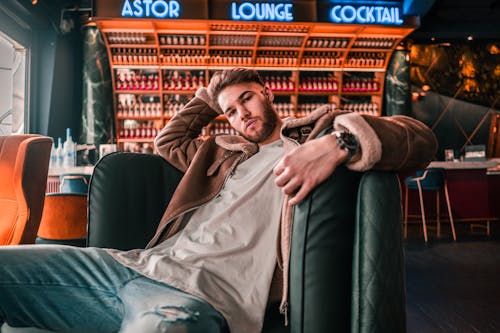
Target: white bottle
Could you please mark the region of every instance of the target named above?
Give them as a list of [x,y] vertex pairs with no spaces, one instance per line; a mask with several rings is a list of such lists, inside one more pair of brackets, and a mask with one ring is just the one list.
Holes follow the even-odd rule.
[[63,146],[63,152],[64,156],[63,161],[63,166],[64,168],[73,167],[75,166],[75,144],[72,139],[71,134],[71,129],[67,127],[66,132],[66,139]]
[[49,167],[51,169],[57,168],[58,161],[58,157],[56,152],[56,148],[55,145],[56,145],[55,141],[54,141],[51,148],[50,160]]
[[58,140],[58,144],[56,150],[56,159],[55,168],[60,168],[63,166],[63,162],[64,156],[63,147],[62,138],[59,137]]

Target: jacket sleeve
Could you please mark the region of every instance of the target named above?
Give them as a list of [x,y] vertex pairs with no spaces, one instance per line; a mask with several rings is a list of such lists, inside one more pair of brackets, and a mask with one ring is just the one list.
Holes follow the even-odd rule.
[[376,117],[354,113],[347,113],[335,117],[334,124],[335,129],[345,128],[356,135],[360,143],[361,151],[361,159],[348,164],[347,167],[352,170],[363,171],[370,169],[385,170],[395,170],[413,171],[425,168],[435,157],[437,149],[437,141],[431,129],[419,121],[406,116]]
[[205,142],[200,136],[202,128],[215,118],[218,114],[211,105],[211,101],[206,91],[206,88],[200,88],[196,93],[194,98],[180,111],[172,118],[156,137],[154,142],[159,154],[171,164],[183,172],[186,171],[200,146]]

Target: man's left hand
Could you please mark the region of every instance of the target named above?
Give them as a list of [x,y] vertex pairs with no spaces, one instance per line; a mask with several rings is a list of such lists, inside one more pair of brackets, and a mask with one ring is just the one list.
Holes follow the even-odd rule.
[[277,177],[275,183],[282,188],[284,193],[291,196],[289,203],[291,205],[295,205],[299,203],[318,185],[327,179],[334,171],[338,165],[344,162],[348,154],[346,150],[341,149],[337,143],[335,136],[331,135],[326,135],[317,139],[309,141],[291,151],[284,156],[273,170]]

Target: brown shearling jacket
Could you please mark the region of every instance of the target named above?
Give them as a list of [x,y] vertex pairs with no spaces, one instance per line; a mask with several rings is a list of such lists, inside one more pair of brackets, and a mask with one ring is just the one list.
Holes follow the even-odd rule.
[[[155,145],[160,155],[184,174],[160,222],[155,235],[147,247],[155,246],[178,231],[185,214],[214,198],[222,188],[225,181],[238,164],[258,152],[258,145],[247,141],[240,136],[228,135],[213,136],[206,139],[199,138],[202,128],[218,115],[212,105],[205,88],[200,88],[193,99],[176,115],[168,123],[155,139]],[[361,171],[370,169],[385,170],[416,170],[425,168],[434,157],[437,147],[435,136],[428,127],[416,120],[405,116],[379,117],[333,111],[323,106],[306,117],[298,119],[293,118],[285,119],[281,131],[285,152],[306,141],[313,139],[324,129],[332,126],[336,129],[345,128],[357,136],[361,149],[361,159],[346,166],[351,169]],[[284,209],[280,232],[281,238],[278,254],[282,270],[276,270],[275,276],[282,276],[282,311],[286,305],[291,213]]]

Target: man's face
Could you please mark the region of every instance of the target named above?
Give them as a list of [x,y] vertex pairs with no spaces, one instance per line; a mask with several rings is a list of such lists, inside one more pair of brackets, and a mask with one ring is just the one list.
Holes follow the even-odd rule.
[[246,82],[228,86],[219,93],[218,102],[229,122],[232,127],[245,138],[250,141],[263,145],[274,141],[279,138],[279,132],[281,124],[281,120],[275,112],[272,104],[273,96],[270,90],[255,82]]

